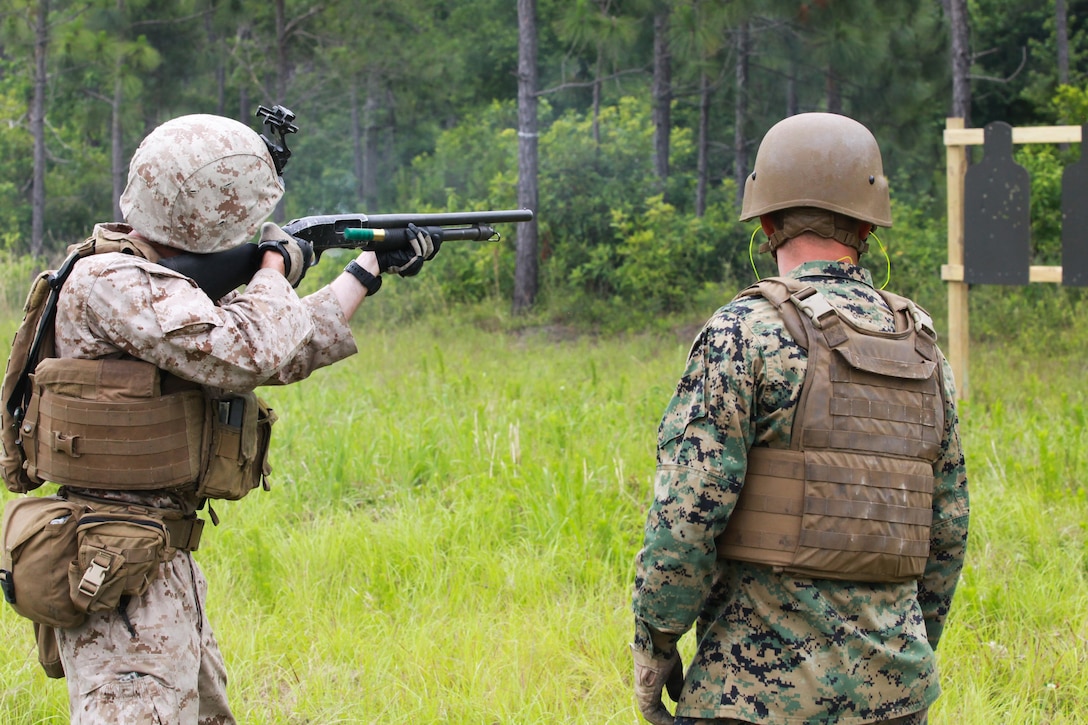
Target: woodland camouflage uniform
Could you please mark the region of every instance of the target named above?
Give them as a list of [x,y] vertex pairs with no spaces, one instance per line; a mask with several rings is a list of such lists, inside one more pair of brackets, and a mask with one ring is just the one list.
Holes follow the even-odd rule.
[[[789,448],[809,353],[792,338],[773,304],[759,296],[739,296],[713,314],[692,345],[686,368],[659,426],[654,498],[646,521],[643,547],[637,556],[633,603],[635,622],[636,694],[640,678],[639,662],[653,658],[662,682],[679,637],[694,626],[698,645],[677,700],[675,723],[685,725],[705,721],[793,725],[823,723],[924,722],[925,712],[940,694],[935,652],[963,565],[968,529],[968,491],[950,367],[938,351],[944,386],[944,430],[934,471],[933,516],[929,553],[922,578],[899,583],[872,583],[806,578],[765,565],[722,559],[715,540],[725,531],[745,483],[749,451],[754,447]],[[785,274],[815,288],[841,315],[865,330],[894,331],[895,318],[875,288],[868,271],[848,261],[807,261]],[[663,707],[653,721],[672,722]]]
[[[714,540],[725,528],[743,482],[748,449],[755,445],[789,446],[793,409],[800,395],[807,357],[784,329],[776,309],[761,297],[748,297],[721,308],[705,326],[693,346],[685,372],[660,425],[655,495],[646,526],[645,544],[638,557],[635,588],[636,648],[650,648],[644,624],[663,632],[682,633],[695,624],[700,647],[688,671],[676,715],[694,718],[732,718],[755,723],[864,723],[901,716],[929,706],[940,694],[934,654],[962,565],[967,529],[966,473],[953,407],[949,402],[934,502],[933,544],[925,578],[919,583],[878,585],[795,578],[758,565],[716,560]],[[891,316],[872,286],[869,271],[843,262],[806,263],[789,275],[814,285],[836,308],[875,329],[893,330]],[[954,400],[954,391],[947,385],[947,401]]]

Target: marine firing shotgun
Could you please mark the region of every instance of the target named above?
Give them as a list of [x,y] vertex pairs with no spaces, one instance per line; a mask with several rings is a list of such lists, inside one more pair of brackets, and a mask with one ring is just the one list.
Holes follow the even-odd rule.
[[[322,253],[330,249],[352,249],[376,251],[386,251],[407,247],[409,238],[408,225],[412,224],[426,231],[437,242],[468,240],[497,242],[502,238],[492,224],[532,221],[533,211],[523,209],[423,214],[419,213],[369,215],[361,214],[325,215],[304,217],[293,220],[281,228],[289,234],[312,244],[314,251],[313,265],[318,262]],[[162,259],[159,264],[192,278],[214,301],[248,282],[260,266],[260,255],[256,244],[244,244],[234,249],[208,254],[185,254]]]
[[[498,241],[502,238],[491,225],[496,223],[527,222],[533,219],[532,210],[501,210],[495,211],[418,214],[397,214],[375,215],[356,214],[312,216],[296,219],[281,228],[289,234],[312,244],[314,253],[313,264],[317,263],[325,250],[342,248],[377,251],[386,251],[408,247],[408,224],[424,228],[437,243],[459,240]],[[214,300],[249,282],[261,263],[256,244],[244,244],[234,249],[208,254],[186,254],[163,259],[158,263],[190,277]],[[289,108],[279,105],[268,107],[261,105],[256,112],[273,137],[261,133],[278,175],[282,175],[292,152],[287,143],[288,135],[297,133],[296,116]]]

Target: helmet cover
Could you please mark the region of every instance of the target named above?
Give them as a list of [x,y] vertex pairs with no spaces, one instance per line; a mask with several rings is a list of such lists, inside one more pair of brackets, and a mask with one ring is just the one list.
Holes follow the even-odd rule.
[[282,197],[284,189],[265,143],[255,131],[235,120],[215,115],[196,114],[179,117],[162,124],[148,134],[131,158],[127,186],[119,202],[125,221],[152,241],[189,252],[210,253],[237,247],[248,240]]

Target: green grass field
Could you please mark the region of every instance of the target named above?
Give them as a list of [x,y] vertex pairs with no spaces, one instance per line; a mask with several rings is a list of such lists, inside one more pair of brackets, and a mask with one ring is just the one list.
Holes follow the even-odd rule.
[[[209,613],[227,658],[233,707],[242,723],[510,723],[640,723],[629,684],[630,586],[652,480],[656,425],[683,365],[692,330],[601,338],[558,336],[554,330],[485,333],[478,324],[431,322],[370,334],[360,322],[361,354],[296,386],[264,391],[281,417],[274,441],[273,491],[215,506],[222,525],[208,529],[197,557],[211,582]],[[1088,723],[1088,452],[1085,333],[1073,344],[980,343],[972,348],[970,399],[961,410],[972,491],[973,515],[969,560],[939,654],[944,688],[931,723]],[[67,722],[64,683],[46,679],[36,662],[29,623],[0,606],[0,724]]]

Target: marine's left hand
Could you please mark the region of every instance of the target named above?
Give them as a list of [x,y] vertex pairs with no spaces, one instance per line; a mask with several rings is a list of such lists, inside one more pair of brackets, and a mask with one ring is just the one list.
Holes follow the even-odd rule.
[[297,287],[303,278],[313,259],[313,248],[309,242],[295,238],[288,234],[280,227],[272,222],[265,222],[262,226],[258,248],[261,252],[274,251],[283,256],[285,268],[284,275],[293,287]]
[[409,247],[404,249],[397,249],[390,251],[378,251],[377,255],[381,272],[392,272],[402,277],[416,276],[422,268],[424,262],[433,258],[439,250],[442,241],[434,239],[425,229],[420,228],[413,224],[409,224],[407,228],[409,233]]
[[634,685],[637,704],[644,718],[654,725],[673,725],[675,718],[668,711],[662,702],[662,693],[665,689],[675,702],[679,698],[684,679],[682,663],[678,651],[668,658],[656,658],[632,648],[634,663]]

